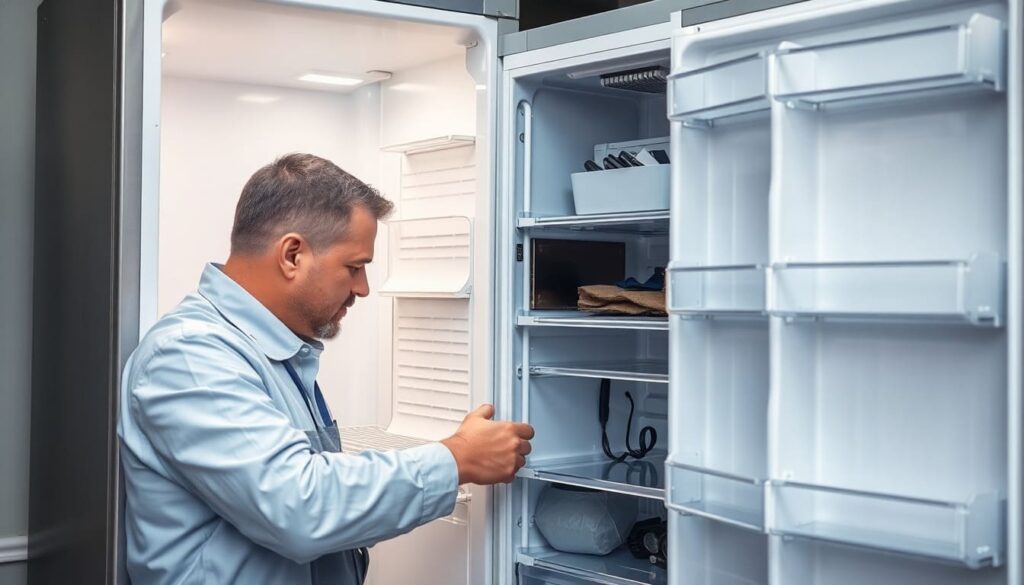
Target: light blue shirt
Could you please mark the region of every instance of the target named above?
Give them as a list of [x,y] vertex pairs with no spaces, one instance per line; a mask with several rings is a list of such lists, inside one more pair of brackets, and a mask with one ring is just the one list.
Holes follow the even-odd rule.
[[126,492],[125,522],[128,572],[135,585],[182,583],[303,584],[319,581],[339,585],[353,585],[344,571],[328,580],[312,577],[312,560],[386,540],[453,511],[459,474],[449,449],[437,443],[397,452],[315,453],[305,432],[316,429],[308,407],[280,362],[288,359],[302,380],[309,404],[323,346],[297,337],[263,305],[211,263],[205,268],[199,287],[152,328],[129,359],[123,376],[119,433]]

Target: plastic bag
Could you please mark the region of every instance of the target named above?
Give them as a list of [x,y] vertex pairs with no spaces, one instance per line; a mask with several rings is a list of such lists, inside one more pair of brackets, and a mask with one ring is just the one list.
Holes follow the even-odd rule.
[[638,514],[638,503],[634,497],[567,486],[547,486],[539,497],[534,517],[536,526],[552,548],[563,552],[599,555],[606,555],[622,545],[630,532]]

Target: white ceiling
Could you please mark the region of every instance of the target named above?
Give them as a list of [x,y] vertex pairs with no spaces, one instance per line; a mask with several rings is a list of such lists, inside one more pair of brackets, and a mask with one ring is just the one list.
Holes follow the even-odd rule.
[[396,72],[463,53],[466,31],[460,29],[348,14],[342,12],[282,6],[253,0],[177,0],[174,4],[179,9],[167,17],[163,29],[164,72],[169,75],[345,93],[355,88],[334,86],[298,81],[297,77],[309,72],[357,75],[373,70]]

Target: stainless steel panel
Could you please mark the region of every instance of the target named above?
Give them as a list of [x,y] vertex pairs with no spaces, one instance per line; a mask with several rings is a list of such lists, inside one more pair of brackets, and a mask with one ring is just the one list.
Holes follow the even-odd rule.
[[28,582],[33,585],[75,583],[108,583],[113,582],[116,492],[115,428],[117,380],[120,368],[117,315],[119,250],[118,157],[120,5],[108,0],[45,1],[39,11],[38,27],[35,230],[31,471]]

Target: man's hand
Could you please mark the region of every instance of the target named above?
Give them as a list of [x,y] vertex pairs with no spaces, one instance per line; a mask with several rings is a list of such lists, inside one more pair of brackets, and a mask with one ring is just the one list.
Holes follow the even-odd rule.
[[518,470],[525,465],[525,456],[531,452],[530,440],[534,435],[534,429],[528,424],[496,421],[491,420],[495,412],[493,405],[485,404],[467,415],[460,427],[452,437],[441,441],[452,453],[457,463],[460,484],[469,483],[488,485],[511,482]]

